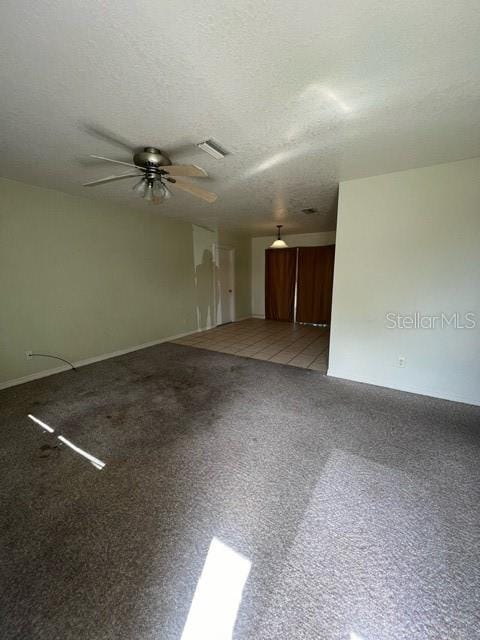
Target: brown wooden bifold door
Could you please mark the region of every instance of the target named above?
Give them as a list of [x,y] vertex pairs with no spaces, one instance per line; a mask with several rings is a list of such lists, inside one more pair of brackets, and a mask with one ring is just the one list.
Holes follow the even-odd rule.
[[267,249],[265,253],[266,257],[265,270],[265,318],[274,320],[294,321],[294,307],[297,249],[286,249]]
[[297,299],[296,322],[322,324],[330,324],[332,299],[334,260],[335,245],[313,247],[303,247],[298,249]]

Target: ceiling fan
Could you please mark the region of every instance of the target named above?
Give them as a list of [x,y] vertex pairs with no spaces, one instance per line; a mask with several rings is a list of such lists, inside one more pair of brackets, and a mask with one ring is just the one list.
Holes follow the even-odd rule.
[[214,202],[217,198],[216,194],[208,191],[187,180],[181,178],[186,177],[209,177],[205,171],[195,165],[173,165],[168,157],[156,147],[146,147],[142,150],[137,152],[133,156],[133,163],[120,161],[97,155],[90,155],[90,157],[133,168],[130,172],[125,174],[108,176],[94,181],[84,183],[83,186],[90,187],[113,181],[127,179],[136,177],[141,179],[132,187],[135,193],[149,202],[157,203],[170,198],[172,194],[166,183],[168,183],[181,190],[210,203]]

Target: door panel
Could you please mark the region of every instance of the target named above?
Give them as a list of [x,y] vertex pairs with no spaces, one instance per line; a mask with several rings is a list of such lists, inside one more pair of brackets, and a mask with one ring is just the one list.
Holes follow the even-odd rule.
[[266,258],[265,271],[265,317],[268,319],[288,321],[293,321],[294,317],[294,305],[297,250],[288,248],[286,249],[267,249],[265,253]]
[[233,322],[235,318],[234,301],[234,250],[222,247],[218,247],[218,309],[217,324],[223,324]]
[[298,261],[296,321],[305,323],[330,324],[332,300],[333,277],[335,245],[308,247],[299,248]]

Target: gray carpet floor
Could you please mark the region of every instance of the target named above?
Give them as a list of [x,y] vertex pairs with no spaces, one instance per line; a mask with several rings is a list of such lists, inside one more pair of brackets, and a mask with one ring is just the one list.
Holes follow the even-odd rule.
[[[235,640],[472,640],[480,638],[480,408],[333,379],[312,371],[167,343],[0,392],[1,511],[0,634],[1,639],[73,640],[180,640],[213,538],[251,563],[238,610],[227,602],[234,595],[235,563],[226,567],[207,604],[208,618],[195,637],[199,640],[224,640],[229,634],[215,635],[217,620],[233,611]],[[102,471],[55,438],[59,433],[106,463]],[[32,414],[55,429],[54,435],[45,432],[26,416]]]

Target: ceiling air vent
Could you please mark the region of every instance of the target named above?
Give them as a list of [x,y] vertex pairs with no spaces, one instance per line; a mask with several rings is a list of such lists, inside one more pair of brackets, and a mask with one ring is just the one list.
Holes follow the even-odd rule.
[[196,145],[199,146],[198,147],[216,159],[221,159],[228,155],[228,152],[213,140],[210,139]]

